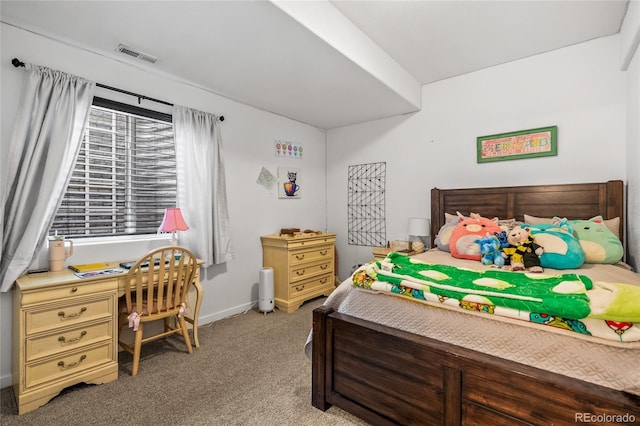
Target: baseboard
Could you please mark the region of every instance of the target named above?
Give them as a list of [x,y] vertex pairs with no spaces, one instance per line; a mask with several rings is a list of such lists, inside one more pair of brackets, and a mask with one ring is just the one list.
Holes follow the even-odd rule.
[[4,388],[12,386],[12,375],[8,374],[10,375],[4,375],[0,376],[0,388]]
[[198,325],[201,326],[207,324],[230,317],[235,315],[240,314],[252,309],[256,308],[258,305],[258,301],[256,300],[251,302],[240,305],[204,316],[200,316]]

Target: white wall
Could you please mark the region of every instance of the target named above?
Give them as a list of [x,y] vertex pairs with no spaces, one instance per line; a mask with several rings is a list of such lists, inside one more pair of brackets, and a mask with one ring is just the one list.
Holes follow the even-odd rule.
[[[414,216],[430,217],[430,189],[434,187],[446,188],[555,183],[592,182],[626,178],[626,75],[619,70],[619,41],[617,36],[611,36],[423,86],[423,109],[414,114],[331,130],[327,133],[328,224],[338,236],[339,274],[342,279],[347,276],[352,265],[373,259],[370,248],[347,245],[347,169],[349,165],[387,161],[386,193],[387,239],[406,238],[407,219]],[[558,156],[480,164],[476,163],[476,136],[558,125]]]
[[626,59],[630,57],[626,71],[627,91],[627,184],[627,239],[628,261],[637,271],[640,266],[640,224],[637,218],[640,217],[640,169],[638,165],[640,161],[640,48],[638,42],[640,38],[640,2],[636,1],[630,3],[621,31],[621,47],[622,66],[626,66]]
[[628,261],[637,271],[640,266],[640,224],[638,220],[640,216],[640,167],[637,167],[640,163],[640,46],[636,52],[626,72],[628,88],[627,97],[627,157],[627,224],[628,228],[627,237],[627,246],[629,257]]
[[[163,76],[158,75],[6,25],[0,24],[1,45],[0,54],[1,90],[0,170],[5,170],[6,155],[21,88],[24,70],[14,68],[10,62],[13,57],[29,62],[65,71],[111,86],[120,88],[170,102],[226,116],[222,127],[230,219],[236,259],[224,265],[212,267],[203,271],[204,302],[201,311],[201,325],[250,308],[257,300],[258,273],[262,265],[261,235],[277,232],[283,227],[295,227],[324,230],[326,226],[325,145],[325,134],[314,127],[256,109]],[[276,175],[278,166],[296,167],[301,169],[302,198],[295,200],[281,200],[255,183],[263,165]],[[131,259],[142,254],[155,243],[142,242],[134,244],[122,244],[94,246],[77,246],[72,261],[78,263],[106,260]],[[0,294],[0,387],[11,385],[11,292]],[[274,151],[274,139],[283,139],[301,144],[304,149],[304,159],[300,160],[276,157]],[[143,107],[152,108],[155,104],[143,102]],[[135,105],[138,100],[128,99]]]

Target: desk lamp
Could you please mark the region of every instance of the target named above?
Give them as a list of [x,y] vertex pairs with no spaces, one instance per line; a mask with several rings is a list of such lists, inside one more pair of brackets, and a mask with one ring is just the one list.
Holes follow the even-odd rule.
[[166,208],[165,211],[163,221],[158,229],[158,233],[162,232],[166,233],[171,232],[172,234],[172,245],[177,245],[177,238],[176,231],[184,231],[189,229],[184,219],[180,209],[181,208]]
[[430,235],[430,226],[429,219],[423,218],[410,218],[408,223],[409,247],[408,246],[409,251],[414,250],[414,242],[417,242],[415,249],[418,250],[421,244],[423,251],[426,246],[423,240],[422,242],[422,237],[426,237]]

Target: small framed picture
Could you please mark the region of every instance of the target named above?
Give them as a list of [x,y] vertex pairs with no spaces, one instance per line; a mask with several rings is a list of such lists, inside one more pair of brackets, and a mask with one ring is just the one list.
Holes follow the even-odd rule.
[[278,167],[278,190],[279,198],[286,199],[296,199],[301,198],[300,169],[291,167]]

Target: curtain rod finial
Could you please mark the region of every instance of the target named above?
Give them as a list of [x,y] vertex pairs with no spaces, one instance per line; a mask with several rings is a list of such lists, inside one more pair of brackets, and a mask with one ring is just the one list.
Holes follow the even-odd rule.
[[12,61],[13,66],[16,67],[24,67],[25,65],[25,63],[16,58],[13,58]]

